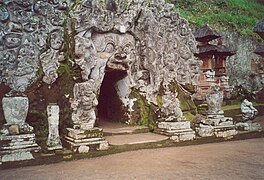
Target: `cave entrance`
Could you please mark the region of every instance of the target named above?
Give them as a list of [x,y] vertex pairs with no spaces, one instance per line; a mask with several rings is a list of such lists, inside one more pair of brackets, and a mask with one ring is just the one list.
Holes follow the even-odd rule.
[[127,77],[127,73],[126,71],[116,70],[107,70],[106,69],[104,78],[100,89],[98,109],[98,113],[99,121],[116,122],[121,122],[121,121],[123,114],[123,104],[120,98],[120,95],[118,95],[118,90],[117,83],[121,80]]

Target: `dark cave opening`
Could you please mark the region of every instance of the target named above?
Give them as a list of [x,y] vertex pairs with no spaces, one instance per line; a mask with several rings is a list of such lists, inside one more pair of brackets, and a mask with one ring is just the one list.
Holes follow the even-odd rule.
[[119,97],[117,93],[116,87],[115,87],[117,82],[127,76],[127,72],[126,71],[116,70],[109,70],[105,72],[105,75],[100,89],[98,109],[98,116],[100,121],[104,121],[119,122],[121,119],[123,115],[122,110],[122,102]]

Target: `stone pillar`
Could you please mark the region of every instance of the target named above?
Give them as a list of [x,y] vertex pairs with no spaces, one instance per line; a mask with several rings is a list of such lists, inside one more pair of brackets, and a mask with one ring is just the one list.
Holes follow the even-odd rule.
[[28,160],[34,158],[32,154],[33,151],[37,152],[40,148],[35,141],[35,134],[33,133],[33,129],[30,125],[25,122],[27,115],[29,106],[28,97],[24,96],[7,96],[2,99],[2,103],[4,115],[6,122],[1,130],[0,139],[0,163],[4,162],[15,161]]
[[48,120],[49,128],[49,133],[47,143],[47,149],[49,150],[53,150],[62,149],[62,146],[59,134],[59,106],[56,104],[49,104],[47,107]]

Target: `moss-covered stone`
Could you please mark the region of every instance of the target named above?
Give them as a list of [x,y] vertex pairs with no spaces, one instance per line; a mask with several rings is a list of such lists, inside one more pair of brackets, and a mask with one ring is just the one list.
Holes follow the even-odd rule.
[[175,81],[172,81],[169,85],[170,91],[175,92],[179,93],[178,94],[177,98],[180,100],[180,107],[183,112],[185,111],[189,111],[193,113],[195,115],[197,111],[196,112],[196,107],[194,103],[191,98],[191,94],[186,90],[185,90],[183,86],[179,84]]
[[154,129],[154,126],[156,119],[154,108],[154,105],[149,104],[144,96],[140,94],[138,90],[134,89],[132,89],[131,96],[131,98],[135,98],[137,99],[134,103],[133,109],[135,110],[132,113],[132,121],[140,125],[144,125],[149,127],[150,129]]

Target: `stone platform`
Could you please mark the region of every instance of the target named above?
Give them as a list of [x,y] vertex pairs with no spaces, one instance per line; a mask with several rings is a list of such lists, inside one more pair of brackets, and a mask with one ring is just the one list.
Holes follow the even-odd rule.
[[41,149],[40,148],[37,143],[36,145],[35,138],[35,134],[30,134],[10,135],[1,135],[0,138],[1,143],[0,150],[0,163],[4,162],[15,161],[27,160],[34,159],[32,152],[37,152]]
[[159,122],[156,129],[153,131],[156,133],[168,136],[173,140],[176,142],[194,140],[195,138],[195,133],[190,127],[190,122],[186,121],[182,122]]
[[104,150],[108,149],[108,143],[103,137],[103,130],[99,128],[94,128],[86,130],[80,129],[67,128],[68,134],[64,139],[65,143],[66,146],[75,152],[84,153],[88,153],[91,149],[96,150]]

